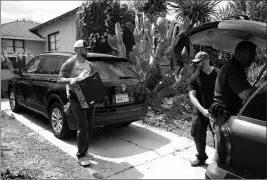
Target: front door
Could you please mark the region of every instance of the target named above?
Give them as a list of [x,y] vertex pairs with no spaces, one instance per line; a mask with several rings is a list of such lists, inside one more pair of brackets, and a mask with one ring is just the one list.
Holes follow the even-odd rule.
[[38,71],[38,76],[32,81],[33,93],[32,103],[35,108],[43,113],[46,113],[46,102],[49,95],[50,90],[57,82],[58,75],[59,71],[57,68],[58,64],[59,64],[61,59],[60,56],[50,55],[46,55],[48,56],[45,56],[43,61]]
[[15,84],[15,89],[17,101],[25,105],[26,105],[25,98],[24,86],[25,82],[23,81],[27,78],[20,76],[19,75],[16,79]]
[[17,86],[19,93],[20,91],[20,95],[22,99],[22,100],[26,106],[29,106],[31,101],[33,90],[31,85],[32,81],[32,80],[36,75],[39,65],[41,61],[41,58],[39,57],[35,57],[37,58],[32,59],[26,66],[22,71],[22,76],[19,82],[20,84],[21,85]]

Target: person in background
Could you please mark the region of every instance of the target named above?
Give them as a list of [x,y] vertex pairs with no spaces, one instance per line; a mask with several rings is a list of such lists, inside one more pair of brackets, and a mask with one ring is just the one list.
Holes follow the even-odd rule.
[[70,108],[72,112],[76,117],[78,121],[77,128],[78,126],[77,135],[77,141],[78,151],[76,155],[78,159],[79,164],[83,166],[87,166],[91,164],[90,163],[91,155],[88,154],[89,145],[91,140],[94,123],[94,117],[95,109],[94,104],[90,104],[88,108],[84,109],[82,108],[78,99],[74,91],[73,86],[77,83],[78,79],[77,79],[80,74],[86,71],[88,75],[92,74],[93,72],[92,66],[85,58],[87,54],[87,50],[88,44],[83,40],[79,40],[75,42],[74,47],[76,53],[77,54],[67,60],[62,66],[59,75],[58,83],[66,84],[67,97],[68,97],[70,104]]
[[210,66],[209,61],[209,55],[205,52],[201,51],[196,54],[195,59],[191,61],[196,70],[189,80],[188,90],[190,99],[192,103],[197,110],[197,117],[193,117],[192,121],[192,125],[191,134],[194,139],[195,144],[197,149],[196,160],[191,162],[191,166],[195,167],[204,165],[208,157],[205,151],[206,147],[206,137],[207,127],[211,128],[209,120],[209,114],[208,110],[213,101],[213,97],[216,78],[219,70],[217,68]]

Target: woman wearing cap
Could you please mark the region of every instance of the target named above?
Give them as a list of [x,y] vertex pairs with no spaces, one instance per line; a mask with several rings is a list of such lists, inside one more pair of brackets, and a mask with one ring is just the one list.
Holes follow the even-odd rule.
[[75,42],[74,47],[76,55],[70,58],[62,65],[59,76],[58,83],[66,84],[66,89],[68,98],[70,102],[70,107],[73,113],[76,117],[78,121],[77,139],[77,143],[78,151],[76,154],[79,164],[83,166],[87,166],[90,165],[90,159],[92,156],[88,154],[89,144],[91,140],[92,133],[94,124],[94,113],[95,111],[94,104],[90,104],[89,107],[84,110],[81,106],[79,101],[72,87],[77,81],[78,76],[83,72],[87,71],[88,76],[94,72],[91,65],[85,58],[87,54],[87,50],[88,44],[83,40],[79,40]]
[[188,87],[189,92],[189,96],[192,103],[197,110],[197,117],[192,119],[192,125],[191,134],[194,139],[195,145],[196,143],[196,148],[198,153],[196,155],[197,159],[191,162],[192,167],[204,165],[206,160],[208,157],[205,151],[206,145],[206,135],[207,127],[211,127],[209,123],[209,114],[208,110],[213,101],[214,90],[216,78],[219,70],[216,68],[209,65],[209,55],[205,52],[202,51],[197,53],[194,60],[192,60],[193,65],[196,69],[195,73],[191,76]]

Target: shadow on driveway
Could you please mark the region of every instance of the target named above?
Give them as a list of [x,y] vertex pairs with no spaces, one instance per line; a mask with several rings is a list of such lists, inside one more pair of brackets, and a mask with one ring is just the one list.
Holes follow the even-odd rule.
[[[89,153],[95,155],[92,166],[88,167],[98,171],[91,174],[96,178],[112,178],[112,176],[131,169],[131,174],[129,177],[137,179],[144,177],[144,175],[133,167],[146,162],[154,159],[161,156],[154,151],[170,143],[169,139],[154,132],[145,128],[134,125],[131,125],[127,127],[118,127],[108,126],[104,128],[94,131],[91,143],[89,149]],[[27,119],[37,127],[35,130],[38,131],[47,130],[52,133],[50,125],[49,120],[43,116],[29,110],[23,108],[19,115]],[[69,147],[76,150],[76,137],[71,137],[62,141],[65,143],[67,148]],[[7,107],[8,99],[1,99],[1,104]],[[71,151],[75,154],[74,150]]]
[[[96,150],[96,154],[103,157],[112,158],[123,158],[140,154],[144,153],[148,151],[152,151],[162,147],[170,143],[170,140],[150,130],[134,125],[131,125],[127,127],[118,127],[108,126],[98,130],[94,130],[92,139],[89,151],[93,153],[92,150]],[[43,116],[29,110],[23,108],[19,114],[26,118],[36,125],[40,127],[40,129],[44,129],[48,130],[52,133],[50,125],[49,120]],[[76,146],[76,137],[71,137],[62,141]]]

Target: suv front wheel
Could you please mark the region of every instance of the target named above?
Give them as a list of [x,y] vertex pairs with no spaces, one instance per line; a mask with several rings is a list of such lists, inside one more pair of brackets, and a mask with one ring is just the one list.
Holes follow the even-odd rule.
[[21,108],[17,102],[16,95],[15,91],[13,87],[11,87],[8,92],[9,98],[10,107],[13,112],[19,112],[20,108]]
[[50,110],[49,117],[50,123],[52,130],[52,131],[57,138],[63,139],[69,136],[70,136],[70,129],[69,129],[65,115],[63,111],[63,108],[61,104],[57,102],[55,102],[52,106]]

